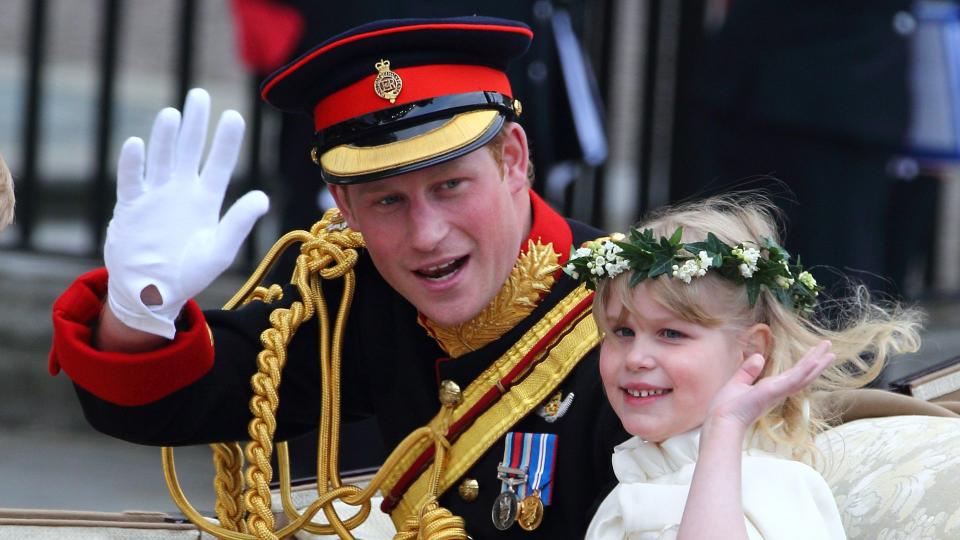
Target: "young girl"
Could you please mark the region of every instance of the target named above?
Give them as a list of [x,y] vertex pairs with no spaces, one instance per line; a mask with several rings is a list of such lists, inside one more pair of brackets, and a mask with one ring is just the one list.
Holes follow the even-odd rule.
[[873,303],[862,288],[848,299],[831,301],[842,322],[831,326],[813,316],[820,290],[812,275],[791,261],[789,254],[778,245],[774,206],[758,194],[737,194],[660,210],[629,233],[594,242],[575,251],[565,271],[596,290],[594,314],[606,336],[600,352],[600,373],[610,403],[633,438],[615,448],[612,463],[620,483],[600,505],[587,533],[587,539],[654,538],[845,538],[835,501],[823,478],[806,463],[813,459],[813,438],[832,418],[825,399],[830,390],[862,386],[875,377],[889,355],[918,349],[919,313]]

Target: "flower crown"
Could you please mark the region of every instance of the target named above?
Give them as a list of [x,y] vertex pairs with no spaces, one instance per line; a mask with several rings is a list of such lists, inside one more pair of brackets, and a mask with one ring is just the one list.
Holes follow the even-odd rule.
[[727,280],[746,285],[750,307],[754,306],[762,286],[767,287],[782,305],[801,314],[812,313],[817,303],[817,297],[822,288],[810,273],[797,264],[790,264],[790,254],[770,238],[763,238],[763,247],[748,247],[741,243],[734,247],[727,245],[710,232],[703,242],[681,243],[682,226],[669,237],[654,238],[652,229],[639,230],[633,227],[627,236],[620,233],[585,243],[582,247],[571,250],[570,260],[563,271],[593,291],[601,279],[612,278],[628,270],[633,272],[629,285],[633,287],[645,279],[667,274],[688,284],[695,278],[704,276],[710,269]]

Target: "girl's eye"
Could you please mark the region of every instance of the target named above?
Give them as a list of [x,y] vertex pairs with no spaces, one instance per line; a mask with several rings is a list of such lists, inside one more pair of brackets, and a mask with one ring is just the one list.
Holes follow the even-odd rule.
[[661,336],[667,339],[674,340],[680,339],[686,337],[686,334],[676,330],[667,328],[660,331]]
[[618,327],[613,329],[612,333],[619,337],[633,337],[636,335],[632,329],[624,327]]

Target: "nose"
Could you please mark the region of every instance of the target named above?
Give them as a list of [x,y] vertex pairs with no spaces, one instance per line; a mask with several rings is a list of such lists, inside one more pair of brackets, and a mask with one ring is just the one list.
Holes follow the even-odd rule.
[[413,201],[409,208],[411,228],[408,232],[409,242],[414,249],[425,252],[434,251],[449,232],[449,224],[443,212],[428,200],[423,199]]
[[635,339],[626,356],[625,367],[631,371],[637,371],[654,369],[657,365],[654,346],[642,339]]

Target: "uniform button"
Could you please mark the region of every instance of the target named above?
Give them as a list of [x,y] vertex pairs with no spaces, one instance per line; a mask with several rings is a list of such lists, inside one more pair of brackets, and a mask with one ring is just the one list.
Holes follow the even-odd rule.
[[440,402],[445,406],[457,406],[463,399],[461,390],[458,384],[451,380],[444,380],[440,383],[439,396]]
[[477,480],[472,478],[465,478],[458,488],[458,492],[462,499],[467,502],[472,502],[477,499],[479,492],[479,484]]

